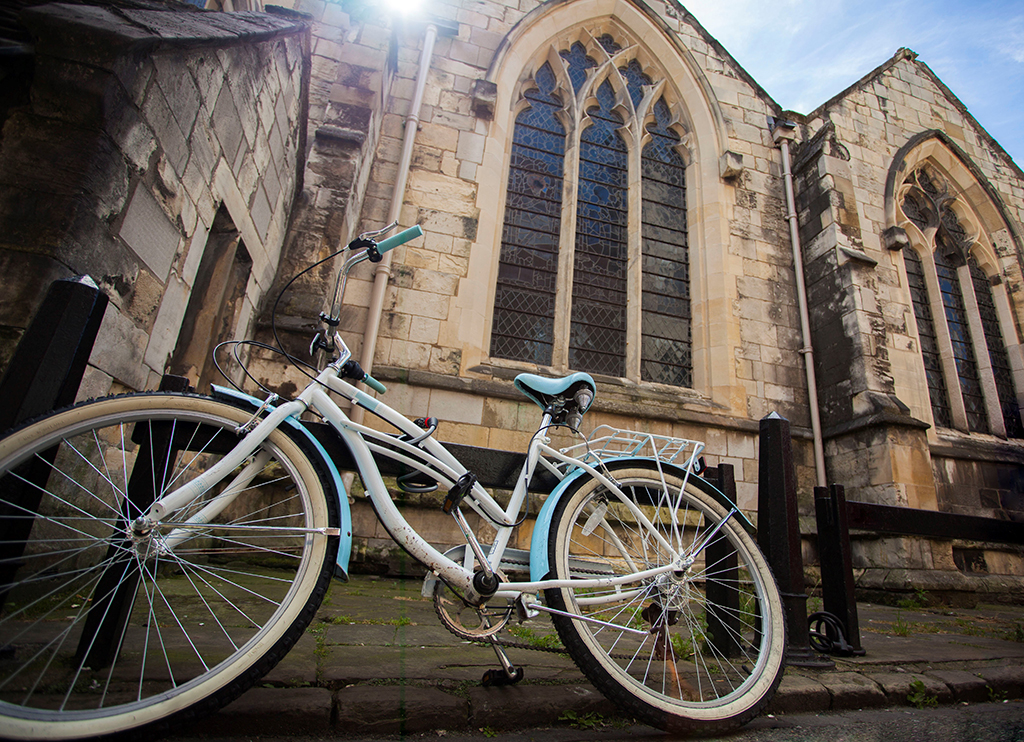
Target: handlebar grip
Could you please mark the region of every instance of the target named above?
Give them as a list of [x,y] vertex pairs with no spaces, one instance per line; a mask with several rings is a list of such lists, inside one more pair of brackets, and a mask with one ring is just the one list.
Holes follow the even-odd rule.
[[382,254],[388,251],[422,235],[424,230],[418,225],[410,228],[396,234],[377,243],[377,251]]
[[362,381],[369,387],[375,391],[382,394],[386,392],[386,387],[381,383],[368,374],[365,375]]

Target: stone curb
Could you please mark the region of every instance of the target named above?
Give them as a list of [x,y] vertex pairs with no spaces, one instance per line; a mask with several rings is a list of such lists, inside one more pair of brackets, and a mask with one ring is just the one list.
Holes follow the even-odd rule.
[[[445,730],[462,731],[486,727],[497,731],[523,727],[523,709],[529,709],[529,728],[556,725],[567,716],[599,715],[606,718],[618,716],[618,710],[589,684],[560,685],[526,684],[508,687],[471,687],[459,694],[433,687],[378,681],[382,683],[353,685],[333,692],[325,688],[255,688],[213,716],[195,725],[191,732],[202,735],[320,735],[329,732],[337,736],[362,734],[401,735]],[[845,671],[815,672],[790,668],[765,713],[780,714],[821,712],[914,705],[911,699],[917,693],[919,704],[929,705],[1009,700],[1024,697],[1024,666],[986,666],[975,669],[930,669],[919,671],[883,666],[862,672]]]

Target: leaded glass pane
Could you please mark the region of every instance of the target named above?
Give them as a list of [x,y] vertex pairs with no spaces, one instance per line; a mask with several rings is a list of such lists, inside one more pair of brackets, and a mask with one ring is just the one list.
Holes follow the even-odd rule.
[[971,256],[969,264],[980,317],[983,327],[1007,436],[1011,438],[1024,438],[1024,425],[1022,425],[1019,405],[1016,396],[1010,366],[996,311],[990,282],[975,259]]
[[620,69],[620,73],[627,83],[627,89],[632,100],[634,108],[638,106],[643,97],[643,86],[648,86],[652,84],[652,79],[644,72],[642,67],[638,61],[634,59],[626,66]]
[[586,79],[586,70],[597,66],[596,61],[585,53],[587,52],[581,42],[575,42],[568,51],[562,51],[560,54],[566,63],[568,73],[573,86],[574,92],[578,92],[582,86]]
[[615,376],[625,375],[627,195],[628,176],[625,144],[616,130],[624,124],[613,110],[616,96],[606,80],[597,91],[598,106],[588,111],[592,124],[584,130],[581,138],[579,190],[577,200],[577,223],[569,346],[569,364],[574,369]]
[[555,92],[555,77],[549,65],[545,64],[536,75],[537,88],[525,93],[531,105],[517,117],[514,132],[492,329],[491,356],[547,365],[551,363],[560,222],[565,133],[555,114],[563,106]]
[[613,56],[623,48],[616,42],[610,34],[605,34],[597,39],[598,42],[607,53],[611,56]]
[[684,162],[675,148],[680,137],[669,129],[670,112],[663,98],[654,107],[655,121],[647,127],[652,137],[642,153],[643,200],[642,205],[642,318],[641,379],[680,386],[692,386],[692,358],[689,268],[686,221]]
[[914,251],[908,248],[903,250],[910,294],[917,324],[921,353],[925,369],[933,417],[936,427],[952,427],[952,418],[945,381],[943,376],[936,332],[927,292],[922,263]]
[[948,261],[941,251],[936,251],[934,255],[940,290],[953,350],[961,392],[968,420],[968,429],[974,432],[989,432],[987,414],[981,388],[968,320],[965,309],[957,271]]

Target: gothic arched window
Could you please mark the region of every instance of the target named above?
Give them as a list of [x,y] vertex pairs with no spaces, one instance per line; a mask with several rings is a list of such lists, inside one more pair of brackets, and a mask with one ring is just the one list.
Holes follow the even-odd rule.
[[490,348],[492,357],[680,386],[692,385],[689,264],[682,134],[686,131],[665,91],[665,81],[655,81],[630,47],[621,45],[608,34],[554,48],[523,88],[522,109],[515,121]]
[[920,257],[909,247],[904,250],[904,260],[926,374],[934,423],[941,427],[955,427],[974,432],[986,432],[1018,438],[1024,435],[1005,344],[1001,330],[989,280],[971,251],[973,242],[951,205],[957,200],[941,177],[922,167],[908,177],[901,204],[904,213],[930,244],[923,246]]

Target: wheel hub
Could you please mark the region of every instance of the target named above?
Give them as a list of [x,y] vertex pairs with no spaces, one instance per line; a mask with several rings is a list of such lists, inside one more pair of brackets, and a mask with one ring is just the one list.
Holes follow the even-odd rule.
[[140,559],[146,560],[161,551],[161,540],[155,522],[141,515],[133,521],[126,530],[126,535],[133,550]]

